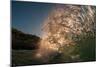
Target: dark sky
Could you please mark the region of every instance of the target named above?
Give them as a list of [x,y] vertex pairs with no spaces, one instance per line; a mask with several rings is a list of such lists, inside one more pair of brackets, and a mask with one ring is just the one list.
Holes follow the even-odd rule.
[[40,3],[32,2],[26,2],[16,1],[12,1],[12,27],[16,28],[21,31],[25,33],[31,34],[35,35],[33,34],[40,36],[41,32],[41,29],[43,22],[46,18],[52,9],[55,5],[53,4]]

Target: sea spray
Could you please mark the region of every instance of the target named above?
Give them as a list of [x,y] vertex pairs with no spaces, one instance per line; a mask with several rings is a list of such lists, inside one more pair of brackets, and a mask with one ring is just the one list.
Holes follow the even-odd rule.
[[[79,5],[56,5],[55,7],[48,17],[46,18],[44,23],[43,26],[43,32],[46,34],[43,34],[42,39],[41,39],[39,48],[36,54],[36,58],[37,58],[41,61],[42,59],[42,62],[47,62],[53,57],[59,53],[63,53],[65,51],[61,50],[61,49],[65,47],[70,48],[68,47],[75,45],[73,46],[77,46],[77,41],[79,41],[83,38],[81,36],[85,37],[92,36],[93,36],[94,38],[96,29],[95,26],[96,28],[95,13],[95,8],[94,6],[84,5],[83,6]],[[72,52],[71,49],[70,49],[65,52],[68,53],[69,51],[69,54],[75,51],[76,50],[72,50]],[[76,57],[76,55],[78,59],[79,57],[79,55],[77,54],[74,56],[70,56],[72,59]]]

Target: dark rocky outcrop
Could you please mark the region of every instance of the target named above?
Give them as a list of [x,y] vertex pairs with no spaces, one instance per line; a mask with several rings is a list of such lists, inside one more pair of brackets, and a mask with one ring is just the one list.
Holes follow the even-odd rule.
[[14,28],[12,28],[12,49],[22,49],[26,50],[29,49],[27,50],[33,49],[37,49],[39,45],[38,42],[40,41],[40,37],[36,36],[37,35],[26,34]]

